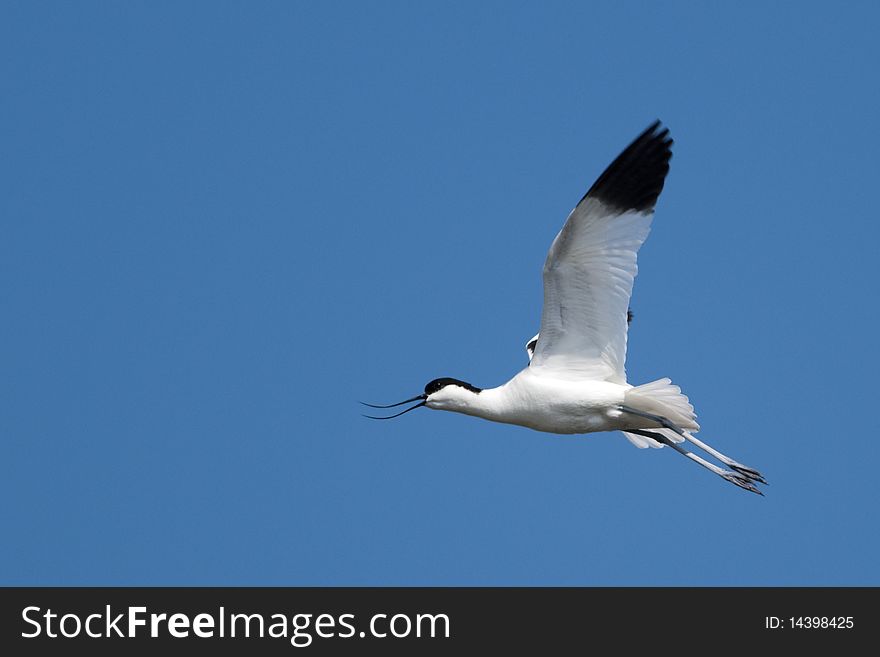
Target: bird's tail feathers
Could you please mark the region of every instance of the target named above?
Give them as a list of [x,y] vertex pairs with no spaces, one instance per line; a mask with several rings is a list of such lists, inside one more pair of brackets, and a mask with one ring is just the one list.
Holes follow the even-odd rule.
[[663,444],[651,438],[645,437],[624,431],[623,434],[631,444],[640,449],[653,448],[663,448]]
[[[673,384],[669,378],[664,378],[629,389],[625,394],[624,405],[648,413],[663,416],[682,429],[695,433],[700,427],[696,420],[696,414],[687,396],[683,394],[678,386]],[[684,439],[674,431],[662,430],[663,434],[675,442],[680,442]],[[645,446],[658,446],[660,444],[651,445],[646,439],[640,436],[634,436],[638,442],[627,434],[627,438],[637,446],[642,442],[648,442]]]
[[[640,449],[653,448],[658,449],[666,446],[662,443],[649,437],[635,434],[629,432],[623,431],[624,436],[635,446]],[[663,428],[652,428],[650,432],[661,434],[672,442],[677,443],[683,442],[684,438],[671,430]]]

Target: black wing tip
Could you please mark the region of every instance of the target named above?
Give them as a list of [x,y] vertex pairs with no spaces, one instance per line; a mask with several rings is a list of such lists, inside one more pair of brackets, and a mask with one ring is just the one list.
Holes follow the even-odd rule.
[[633,210],[643,212],[652,211],[663,188],[672,154],[671,147],[674,142],[669,135],[669,129],[662,126],[661,120],[656,120],[646,129],[612,162],[591,187],[584,198],[590,197],[623,211]]

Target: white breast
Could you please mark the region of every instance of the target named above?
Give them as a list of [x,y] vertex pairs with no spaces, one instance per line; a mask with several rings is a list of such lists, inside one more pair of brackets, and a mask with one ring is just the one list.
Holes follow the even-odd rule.
[[504,385],[494,389],[484,390],[479,394],[480,403],[470,414],[500,422],[525,426],[539,431],[563,434],[585,433],[621,429],[618,420],[621,414],[618,408],[624,401],[624,393],[632,386],[604,381],[573,381],[537,376],[527,367]]

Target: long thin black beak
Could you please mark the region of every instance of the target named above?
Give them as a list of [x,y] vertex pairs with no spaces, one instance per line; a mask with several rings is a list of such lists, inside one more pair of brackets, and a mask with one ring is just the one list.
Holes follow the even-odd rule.
[[407,400],[393,404],[387,405],[375,405],[363,402],[358,402],[364,405],[372,408],[383,409],[396,407],[408,403],[419,400],[426,400],[426,394],[421,394]]
[[418,408],[426,405],[426,401],[424,401],[409,408],[408,408],[401,412],[390,416],[384,417],[365,415],[363,416],[370,419],[383,420],[392,419],[409,412]]
[[421,403],[406,409],[399,413],[385,417],[366,415],[363,416],[370,419],[385,420],[392,419],[404,414],[415,409],[426,405],[427,394],[421,394],[410,399],[390,405],[376,405],[360,402],[362,404],[369,407],[382,409],[395,407],[415,401],[422,400]]

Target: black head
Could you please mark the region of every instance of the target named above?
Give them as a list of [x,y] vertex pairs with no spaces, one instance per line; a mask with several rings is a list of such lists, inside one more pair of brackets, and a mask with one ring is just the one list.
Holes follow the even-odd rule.
[[476,387],[466,382],[456,379],[448,377],[443,377],[430,381],[425,387],[425,394],[429,396],[449,385],[455,385],[463,388],[475,393],[480,393],[482,389]]
[[384,409],[397,407],[412,402],[420,402],[403,411],[392,415],[383,417],[366,415],[369,419],[391,419],[399,416],[421,407],[428,405],[428,398],[433,394],[449,386],[457,386],[475,393],[480,393],[481,389],[470,384],[453,378],[443,377],[434,380],[427,384],[424,393],[403,401],[387,405],[378,405],[361,402],[364,405],[373,408]]

